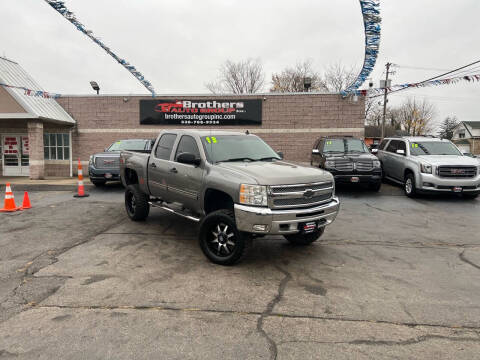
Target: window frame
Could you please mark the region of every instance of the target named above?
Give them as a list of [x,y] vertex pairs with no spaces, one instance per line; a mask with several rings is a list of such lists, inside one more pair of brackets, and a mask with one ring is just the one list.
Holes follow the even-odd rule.
[[199,159],[201,159],[200,149],[198,145],[197,141],[194,136],[188,135],[182,135],[178,141],[178,143],[175,150],[176,150],[175,153],[173,160],[178,163],[177,159],[179,155],[180,155],[178,151],[179,151],[181,143],[184,138],[189,138],[192,140],[196,147],[197,151],[194,155],[198,156]]
[[[63,132],[44,132],[43,136],[44,142],[43,146],[44,150],[44,160],[53,161],[70,161],[70,148],[71,150],[70,134]],[[52,154],[55,154],[55,158],[52,157]],[[62,141],[57,141],[60,139]],[[58,155],[61,154],[61,156]]]

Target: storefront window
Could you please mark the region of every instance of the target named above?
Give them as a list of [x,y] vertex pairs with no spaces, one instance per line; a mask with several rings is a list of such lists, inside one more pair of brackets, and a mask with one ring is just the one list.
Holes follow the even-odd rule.
[[44,158],[47,160],[69,160],[70,144],[69,138],[69,134],[50,134],[44,133]]

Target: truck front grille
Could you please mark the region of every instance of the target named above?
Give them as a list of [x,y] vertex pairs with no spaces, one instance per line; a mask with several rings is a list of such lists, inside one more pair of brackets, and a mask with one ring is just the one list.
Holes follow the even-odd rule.
[[95,160],[95,167],[99,169],[112,169],[119,168],[119,158],[115,157],[96,157]]
[[438,171],[438,176],[442,177],[451,178],[472,178],[476,176],[477,174],[477,168],[473,166],[439,166]]
[[334,186],[332,182],[323,182],[321,183],[285,185],[281,185],[271,186],[269,190],[269,206],[274,209],[287,209],[307,207],[312,207],[326,202],[332,198]]
[[362,172],[371,171],[373,168],[373,162],[371,161],[358,161],[360,162],[356,162],[356,169],[357,171]]
[[335,169],[339,171],[352,171],[353,169],[353,162],[349,160],[335,160]]

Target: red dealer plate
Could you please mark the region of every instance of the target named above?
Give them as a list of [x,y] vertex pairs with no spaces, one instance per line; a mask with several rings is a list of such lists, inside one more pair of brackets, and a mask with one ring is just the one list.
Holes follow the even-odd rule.
[[462,192],[463,188],[462,190],[462,187],[453,187],[453,192],[459,193],[457,192]]
[[351,177],[351,182],[354,183],[358,183],[360,179],[358,178],[360,177]]

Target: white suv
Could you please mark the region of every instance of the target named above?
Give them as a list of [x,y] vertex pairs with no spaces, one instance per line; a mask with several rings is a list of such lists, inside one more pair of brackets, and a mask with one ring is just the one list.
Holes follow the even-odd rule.
[[459,149],[450,141],[431,137],[394,137],[385,138],[379,146],[377,155],[382,165],[384,177],[403,185],[406,196],[412,197],[421,192],[449,192],[462,193],[464,197],[476,198],[480,192],[480,166],[477,160],[463,155]]

